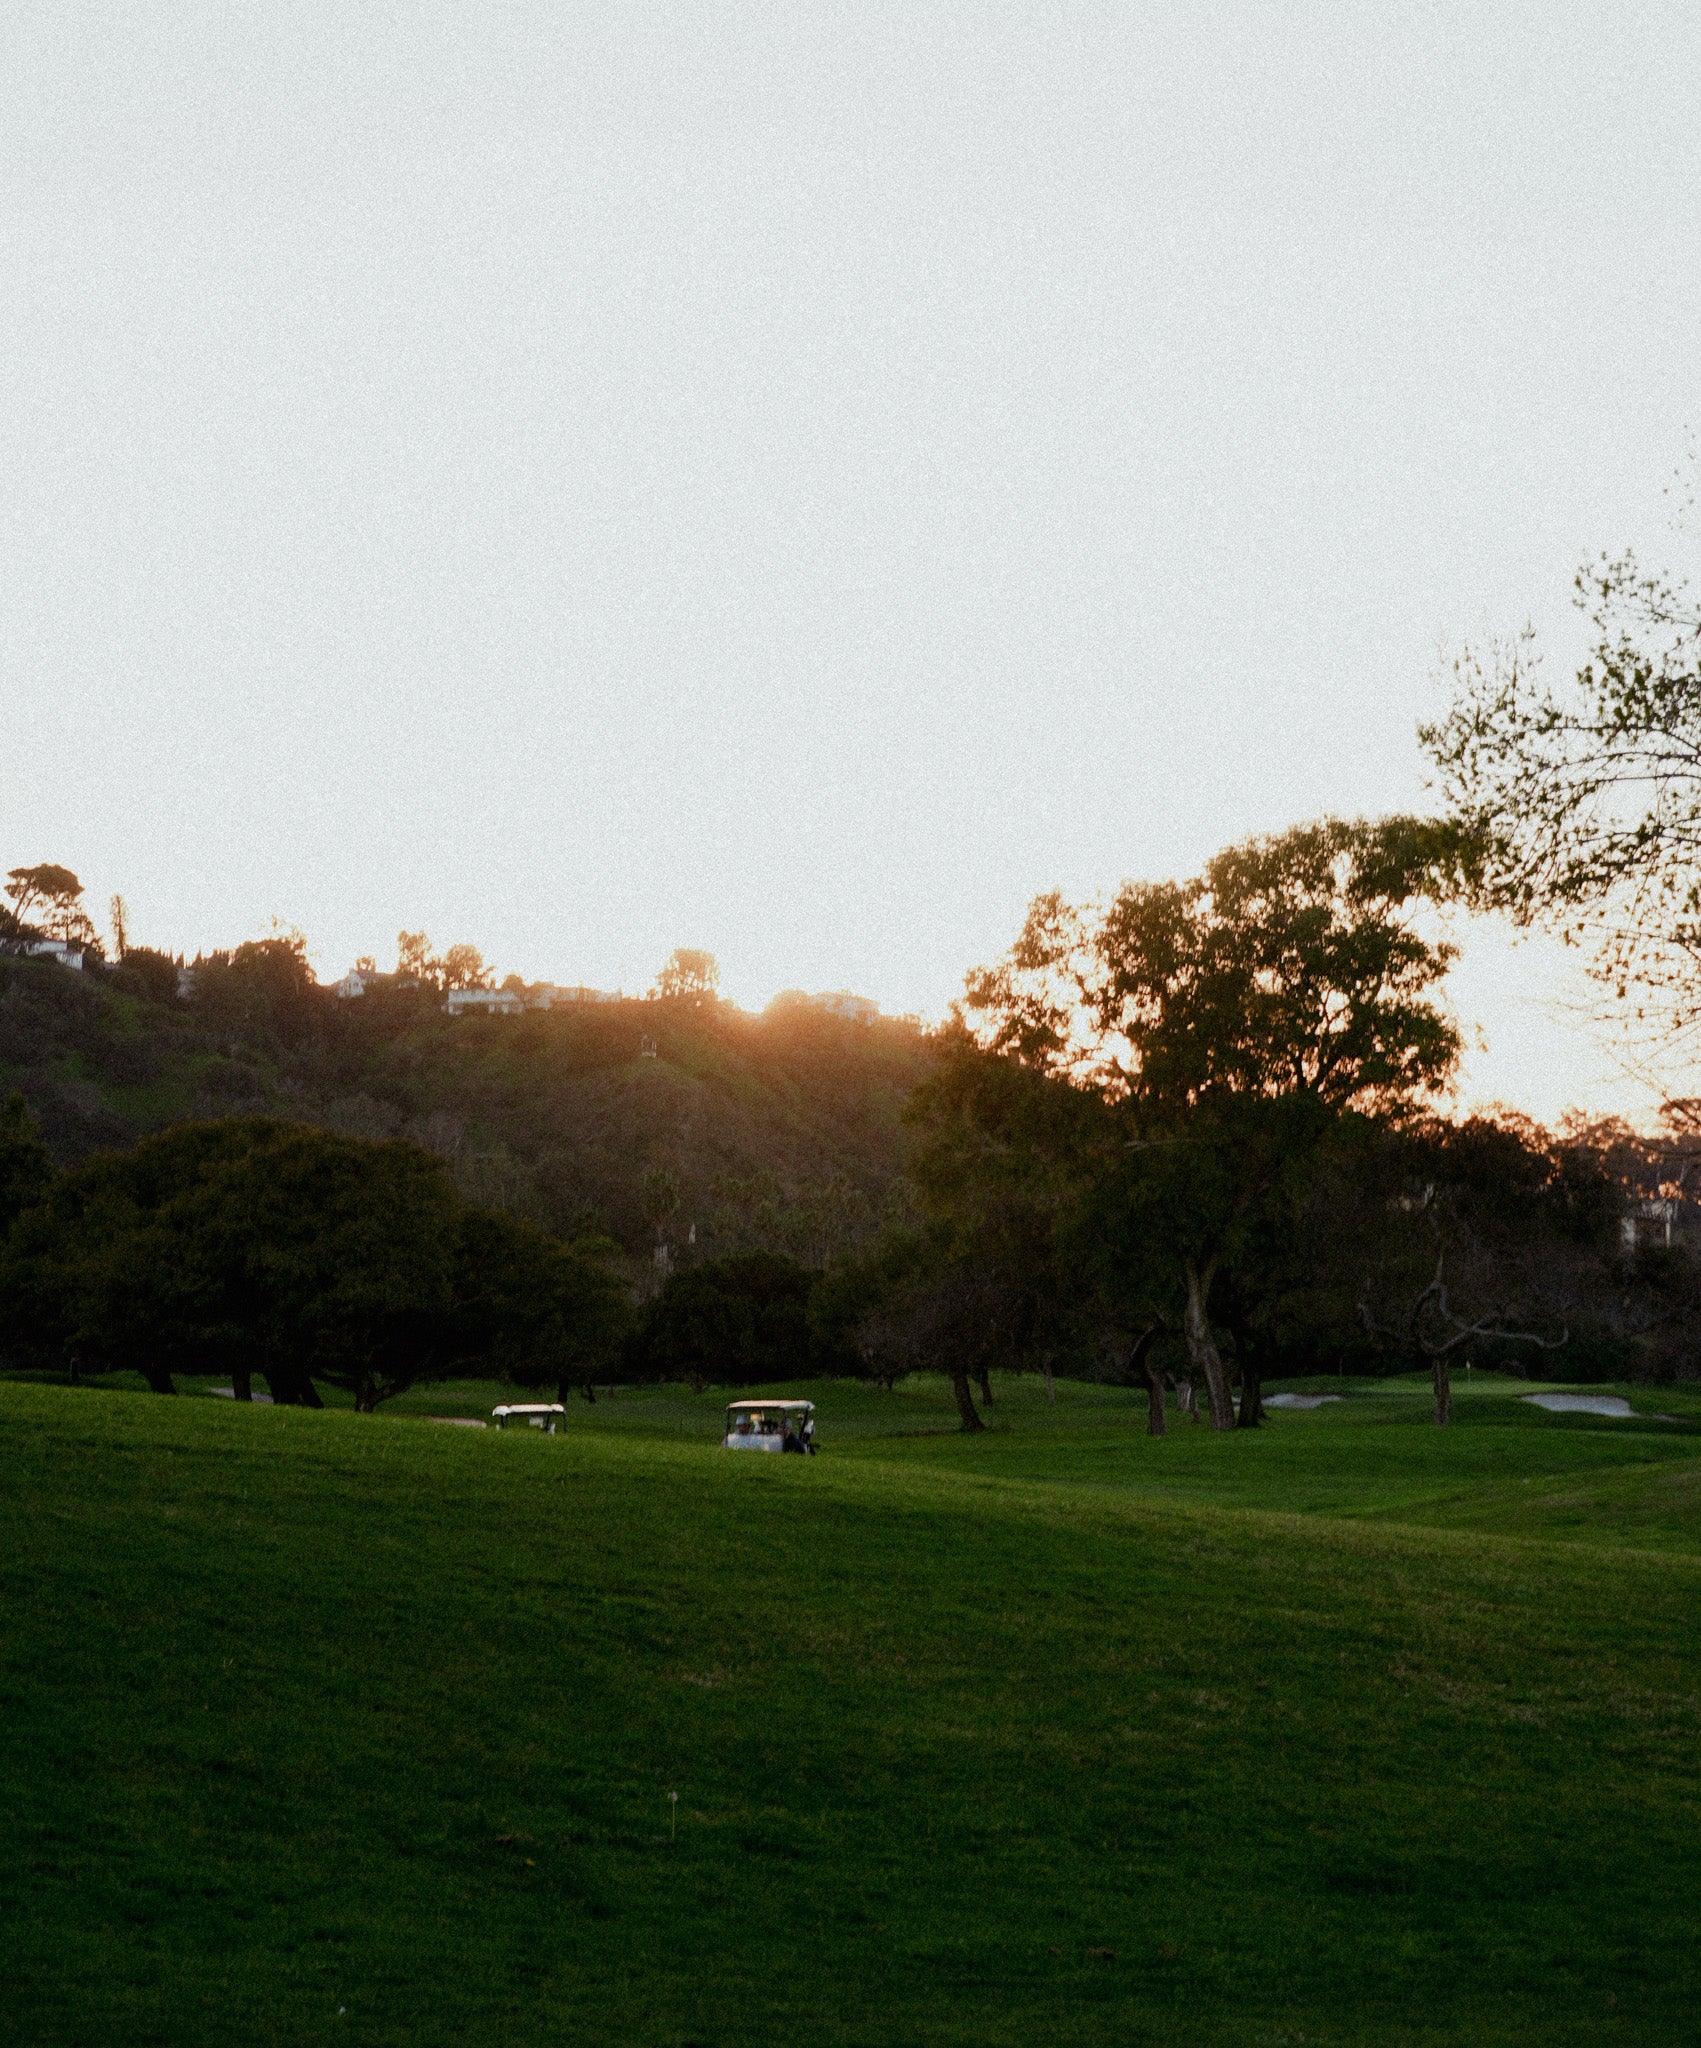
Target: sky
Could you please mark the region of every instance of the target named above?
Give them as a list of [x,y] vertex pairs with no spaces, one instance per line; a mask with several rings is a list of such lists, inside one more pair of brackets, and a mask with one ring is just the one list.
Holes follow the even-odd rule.
[[[300,926],[326,979],[410,929],[478,945],[501,973],[643,990],[675,944],[711,948],[733,998],[847,986],[931,1018],[1010,940],[1031,895],[1190,872],[1224,842],[1328,812],[1365,815],[1427,802],[1415,723],[1438,708],[1445,648],[1532,620],[1562,660],[1577,560],[1632,540],[1661,556],[1666,485],[1701,414],[1700,11],[1691,6],[1281,6],[575,5],[16,5],[0,15],[0,862],[65,861],[99,902],[122,890],[137,938],[178,951]],[[1456,982],[1471,1099],[1635,1107],[1609,1060],[1570,1016],[1575,972],[1551,949],[1470,931]]]

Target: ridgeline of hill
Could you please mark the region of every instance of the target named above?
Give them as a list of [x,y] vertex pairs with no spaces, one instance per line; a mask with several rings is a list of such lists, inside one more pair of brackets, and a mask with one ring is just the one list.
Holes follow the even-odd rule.
[[601,1228],[634,1254],[654,1240],[641,1193],[646,1174],[665,1168],[678,1194],[667,1233],[706,1252],[766,1245],[814,1262],[864,1233],[892,1194],[905,1154],[901,1107],[931,1060],[926,1035],[905,1021],[857,1023],[803,1003],[752,1016],[723,1003],[628,1001],[492,1016],[446,1016],[434,990],[385,988],[343,1003],[299,972],[299,955],[276,940],[200,969],[187,996],[178,996],[176,969],[156,954],[79,975],[49,960],[0,957],[0,1093],[21,1090],[62,1166],[175,1122],[265,1111],[361,1137],[409,1136],[445,1158],[467,1198],[524,1215],[561,1234]]

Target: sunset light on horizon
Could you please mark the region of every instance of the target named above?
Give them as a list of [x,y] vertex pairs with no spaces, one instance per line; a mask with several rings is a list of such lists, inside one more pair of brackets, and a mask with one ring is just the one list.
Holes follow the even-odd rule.
[[[297,926],[324,981],[413,928],[476,945],[500,972],[644,991],[675,944],[713,950],[732,1000],[845,986],[933,1021],[1010,941],[1033,894],[1193,873],[1222,844],[1312,818],[1431,805],[1415,726],[1437,709],[1448,650],[1535,621],[1558,673],[1581,646],[1568,599],[1579,560],[1632,542],[1679,570],[1694,552],[1662,492],[1685,453],[1701,314],[1700,187],[1678,49],[1701,57],[1693,15],[1654,9],[1641,32],[1490,9],[1380,26],[1327,10],[1204,17],[873,9],[823,16],[508,9],[482,23],[427,7],[404,36],[388,18],[309,7],[262,18],[144,7],[83,38],[52,10],[21,10],[3,28],[11,290],[0,318],[12,409],[0,659],[14,736],[2,773],[10,861],[64,860],[98,903],[120,890],[147,942],[186,954]],[[1453,997],[1471,1042],[1464,1098],[1646,1108],[1585,1023],[1576,955],[1469,934]]]

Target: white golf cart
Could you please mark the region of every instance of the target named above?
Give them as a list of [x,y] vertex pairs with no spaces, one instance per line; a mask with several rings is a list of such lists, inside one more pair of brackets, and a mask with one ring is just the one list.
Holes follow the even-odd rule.
[[566,1409],[561,1403],[538,1403],[534,1404],[506,1404],[495,1407],[492,1412],[493,1425],[500,1430],[512,1422],[527,1424],[551,1434],[556,1434],[558,1422],[565,1417]]
[[815,1439],[814,1404],[806,1400],[745,1400],[727,1404],[723,1447],[767,1452],[815,1454]]

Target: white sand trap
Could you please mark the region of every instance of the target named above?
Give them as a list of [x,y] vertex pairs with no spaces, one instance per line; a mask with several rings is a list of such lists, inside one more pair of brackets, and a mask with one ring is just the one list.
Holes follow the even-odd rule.
[[1558,1393],[1535,1393],[1520,1397],[1524,1401],[1550,1411],[1584,1413],[1617,1419],[1630,1417],[1634,1412],[1626,1399],[1616,1396]]
[[1266,1408],[1313,1409],[1325,1404],[1344,1400],[1344,1396],[1336,1394],[1319,1394],[1281,1393],[1264,1398],[1263,1404]]
[[[235,1389],[230,1387],[214,1387],[208,1390],[211,1394],[225,1398],[235,1399]],[[255,1404],[271,1405],[274,1397],[267,1393],[255,1391],[250,1397]]]

